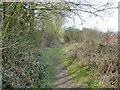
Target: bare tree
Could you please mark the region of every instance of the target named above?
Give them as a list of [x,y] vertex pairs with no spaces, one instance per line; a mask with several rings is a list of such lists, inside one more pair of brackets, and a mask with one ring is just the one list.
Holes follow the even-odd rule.
[[51,13],[58,14],[62,14],[60,15],[65,16],[70,18],[74,18],[74,16],[78,15],[76,16],[80,16],[78,17],[82,20],[80,21],[84,21],[84,16],[87,15],[88,17],[95,16],[101,17],[107,14],[109,14],[113,11],[112,10],[119,8],[117,7],[115,7],[113,2],[111,0],[107,2],[103,1],[99,2],[101,1],[95,0],[60,0],[57,2],[48,2],[50,1],[36,3],[37,7],[32,8],[32,10],[40,10],[47,11],[51,11]]

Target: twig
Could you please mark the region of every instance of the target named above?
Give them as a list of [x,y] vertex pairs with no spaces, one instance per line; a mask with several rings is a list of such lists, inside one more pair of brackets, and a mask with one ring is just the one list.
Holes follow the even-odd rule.
[[0,50],[2,50],[13,46],[19,43],[18,41],[17,43],[11,44],[13,45],[9,45],[6,47],[0,48]]

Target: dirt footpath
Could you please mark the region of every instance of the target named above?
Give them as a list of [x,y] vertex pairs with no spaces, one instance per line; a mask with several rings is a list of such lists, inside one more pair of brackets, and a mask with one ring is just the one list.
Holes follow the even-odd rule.
[[62,65],[62,60],[64,60],[64,53],[58,52],[62,49],[59,48],[55,48],[57,49],[51,49],[51,50],[49,54],[49,58],[54,64],[54,70],[53,83],[51,83],[50,87],[55,88],[72,88],[76,87],[76,83],[73,81],[72,81],[70,76],[67,72],[67,70],[65,70],[63,64]]

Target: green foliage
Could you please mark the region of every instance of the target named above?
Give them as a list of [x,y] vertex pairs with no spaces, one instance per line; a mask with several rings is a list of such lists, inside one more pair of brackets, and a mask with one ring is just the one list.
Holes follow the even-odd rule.
[[[60,18],[60,15],[56,15],[56,10],[55,12],[51,12],[43,10],[38,11],[40,12],[35,12],[37,11],[31,8],[38,7],[37,3],[33,2],[25,3],[27,2],[21,3],[23,2],[4,2],[3,5],[3,20],[2,39],[2,44],[3,50],[2,49],[3,68],[3,77],[4,75],[3,83],[4,81],[3,87],[5,88],[8,84],[8,86],[17,87],[44,87],[48,86],[46,84],[49,80],[47,75],[49,70],[46,68],[50,67],[44,62],[44,58],[40,57],[39,57],[38,53],[41,53],[39,50],[39,52],[36,50],[35,52],[33,49],[46,47],[51,45],[51,42],[53,42],[60,39],[60,32],[62,23],[60,23],[62,20],[62,18]],[[27,70],[28,70],[28,78],[27,75],[24,75],[20,77],[19,76],[20,75],[21,75]],[[17,76],[13,77],[15,76],[11,76],[7,73],[14,73],[12,74]],[[32,69],[33,73],[33,75],[30,74]],[[14,63],[18,62],[18,64],[17,65]],[[35,64],[38,62],[40,64]],[[9,71],[12,69],[14,71]],[[35,75],[39,75],[40,76],[35,76]],[[15,85],[15,84],[19,84],[20,85]],[[44,4],[41,5],[44,6]],[[18,79],[17,79],[18,77],[20,78]],[[59,21],[56,20],[58,19]],[[17,73],[18,73],[20,74],[16,74]],[[8,82],[5,81],[7,80]],[[32,81],[33,83],[30,82]],[[37,56],[36,54],[37,52]],[[29,61],[28,59],[29,57]],[[14,81],[13,79],[14,77]]]
[[70,27],[66,29],[64,33],[64,41],[67,42],[74,40],[77,40],[79,38],[78,33],[82,32],[74,28]]
[[86,40],[87,41],[99,41],[100,39],[100,32],[98,32],[98,31],[86,28],[83,28],[83,30],[79,30],[75,28],[71,27],[70,27],[66,29],[64,33],[64,41],[67,42],[71,41],[82,42]]

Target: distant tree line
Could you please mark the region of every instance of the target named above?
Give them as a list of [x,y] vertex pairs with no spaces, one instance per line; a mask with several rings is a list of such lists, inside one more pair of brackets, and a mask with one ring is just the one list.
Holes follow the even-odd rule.
[[64,33],[64,38],[65,42],[68,42],[73,41],[78,42],[91,41],[98,41],[99,43],[100,39],[100,34],[102,33],[96,30],[93,30],[88,28],[84,28],[81,30],[71,27],[70,27],[66,29]]

